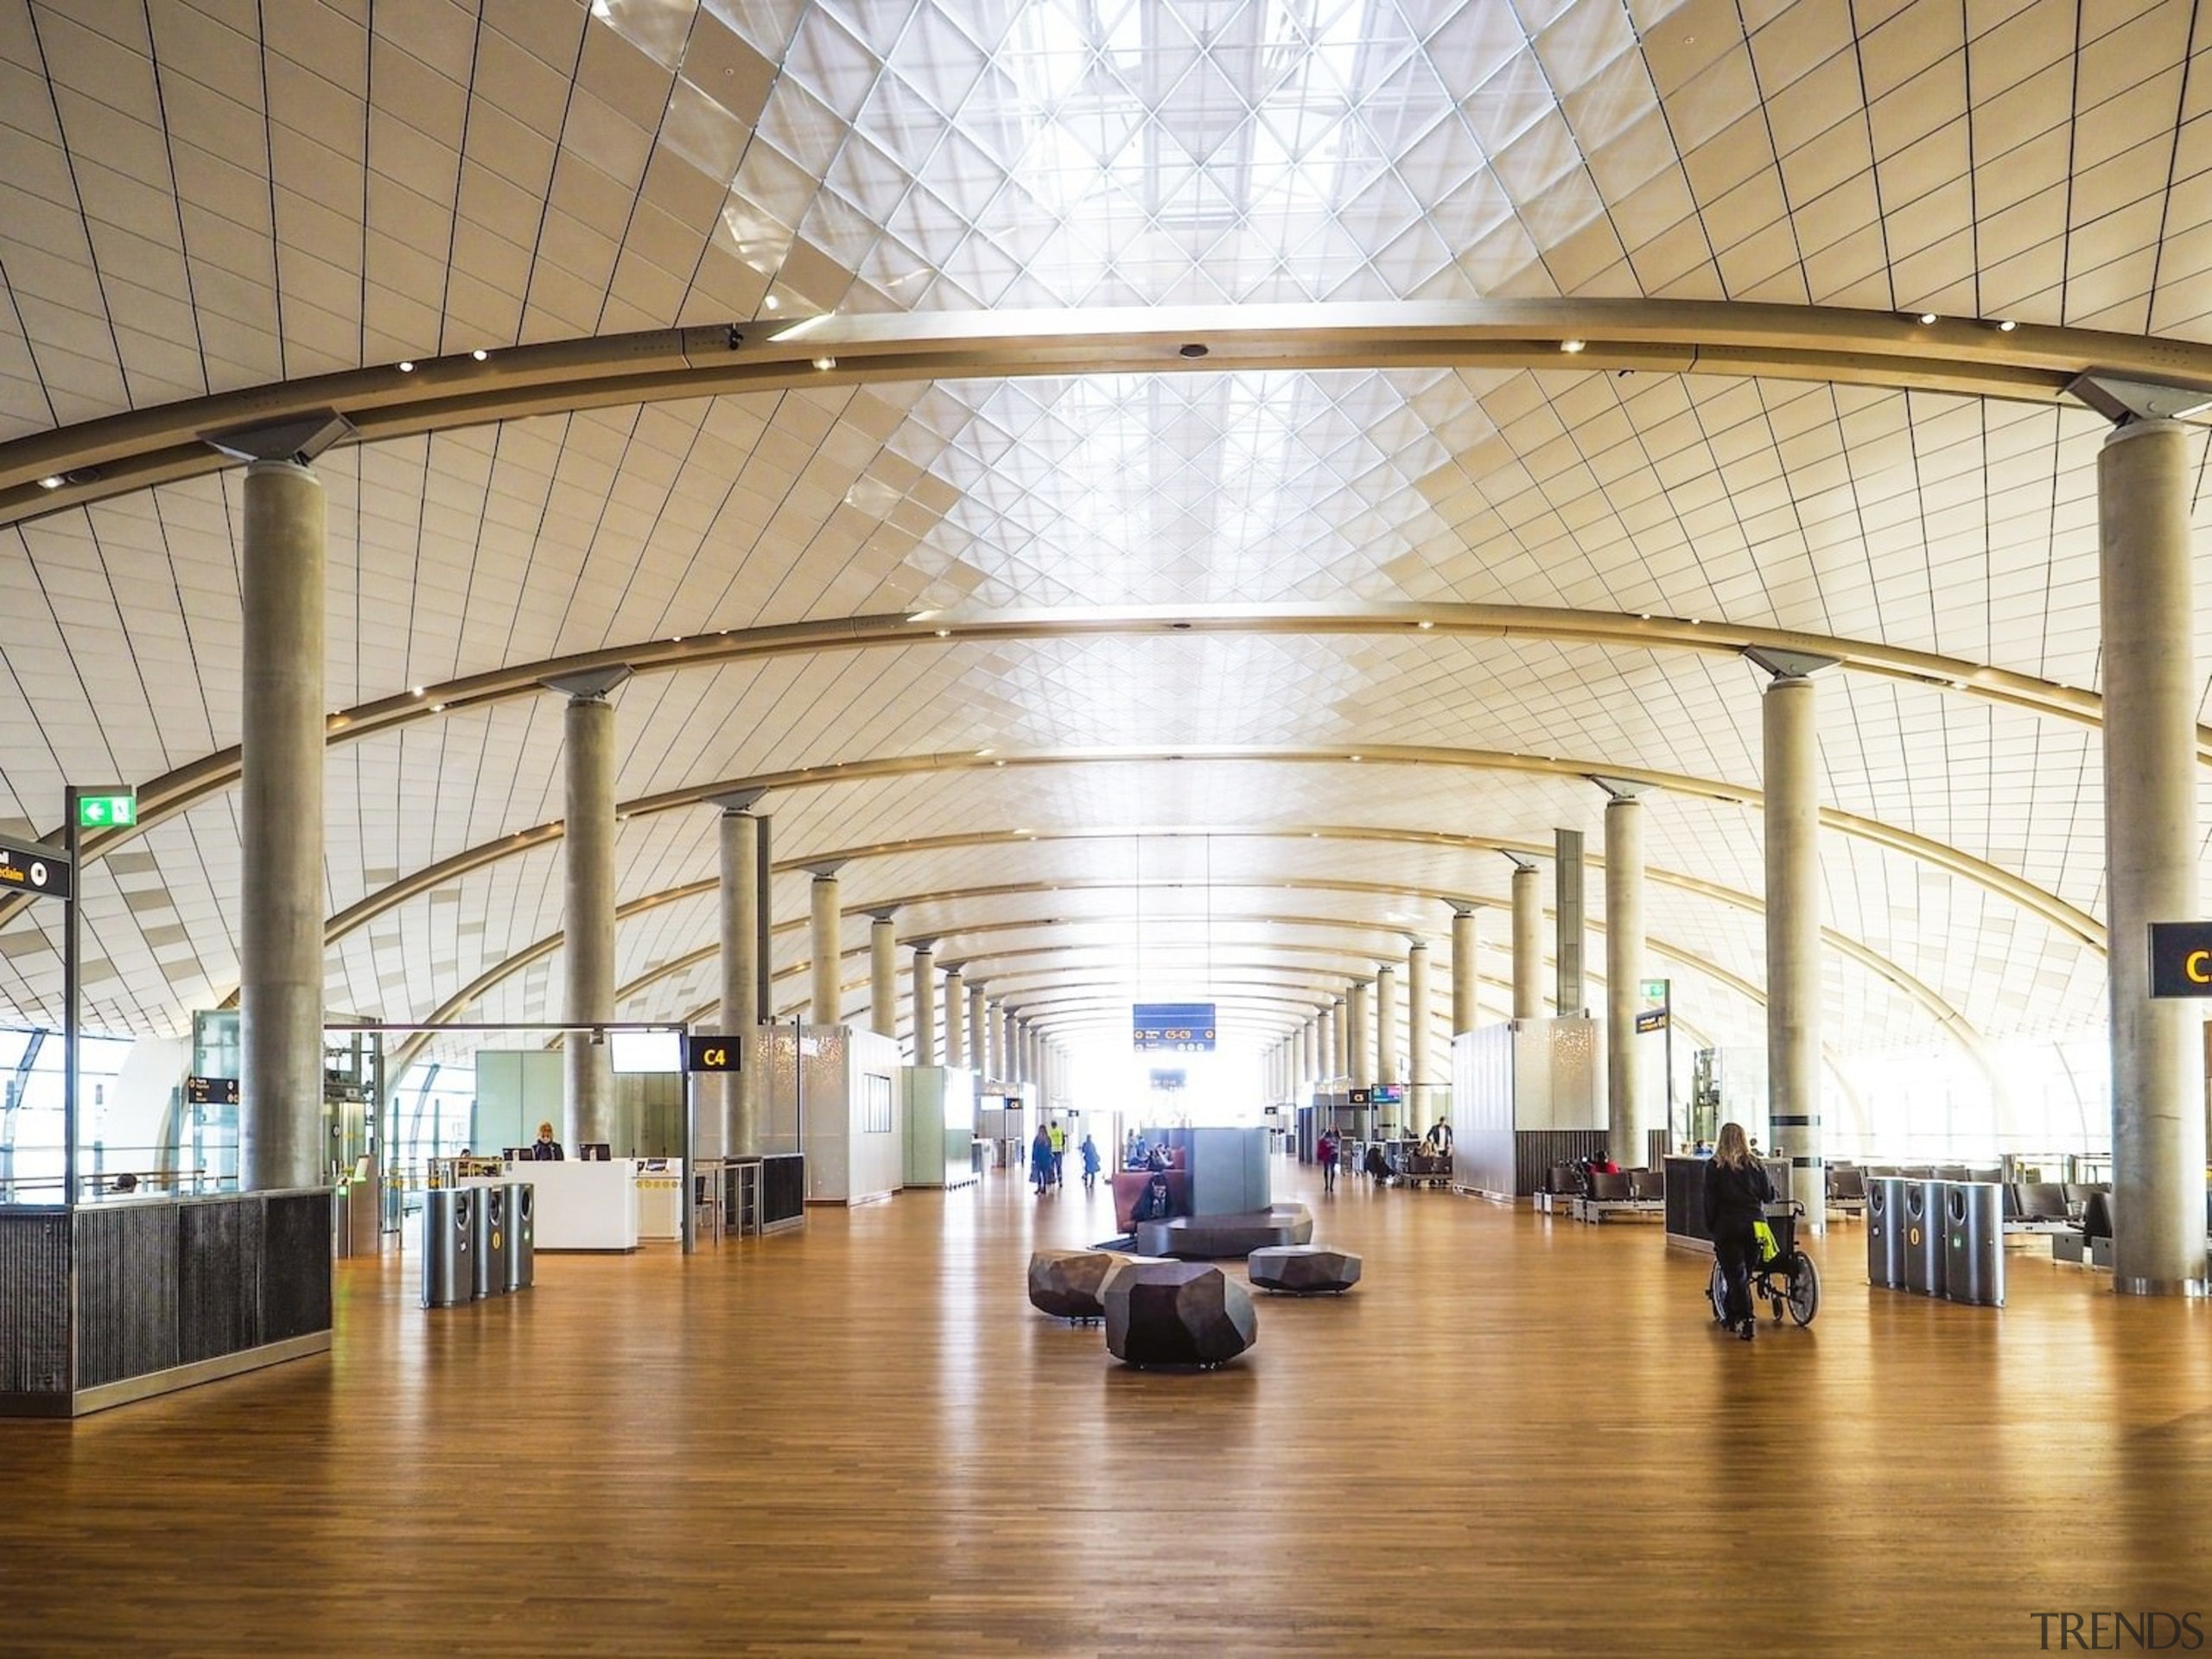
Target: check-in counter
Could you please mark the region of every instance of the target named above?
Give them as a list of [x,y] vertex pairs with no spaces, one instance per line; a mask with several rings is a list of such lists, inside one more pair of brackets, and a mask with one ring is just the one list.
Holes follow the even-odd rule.
[[469,1177],[462,1185],[491,1185],[508,1180],[527,1180],[534,1185],[536,1251],[633,1251],[639,1241],[639,1160],[617,1159],[602,1161],[516,1161],[504,1175],[489,1180]]

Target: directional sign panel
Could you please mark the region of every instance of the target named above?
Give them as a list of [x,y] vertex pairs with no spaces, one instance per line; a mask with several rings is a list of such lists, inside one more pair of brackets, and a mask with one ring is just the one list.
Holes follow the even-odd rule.
[[1634,1029],[1638,1033],[1648,1033],[1666,1029],[1669,1024],[1669,1012],[1665,1007],[1638,1012],[1635,1017]]
[[727,1073],[741,1070],[740,1039],[733,1036],[693,1034],[685,1038],[685,1070],[693,1073]]
[[2212,923],[2153,923],[2150,925],[2151,973],[2150,995],[2154,998],[2212,998]]
[[195,1105],[221,1104],[236,1105],[239,1100],[239,1084],[238,1079],[191,1075],[185,1079],[188,1103]]
[[137,812],[135,791],[99,794],[80,794],[78,798],[78,827],[81,829],[101,829],[136,826]]
[[1133,1045],[1137,1051],[1212,1052],[1216,1047],[1216,1004],[1137,1004],[1133,1007]]
[[0,839],[0,893],[18,893],[38,896],[68,899],[73,893],[72,868],[65,855],[34,841]]

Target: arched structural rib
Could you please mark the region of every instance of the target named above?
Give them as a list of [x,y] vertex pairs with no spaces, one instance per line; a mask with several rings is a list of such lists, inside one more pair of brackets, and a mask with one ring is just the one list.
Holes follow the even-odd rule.
[[1606,370],[1768,377],[2051,404],[2088,371],[2212,390],[2212,346],[2032,324],[2002,332],[1964,319],[1926,324],[1891,312],[1808,306],[1621,298],[1116,308],[838,315],[711,325],[519,346],[493,353],[348,370],[162,405],[58,429],[0,445],[0,524],[223,469],[238,463],[208,442],[227,431],[336,415],[346,423],[340,442],[376,442],[546,414],[814,385],[1124,373],[1202,373],[1446,367]]

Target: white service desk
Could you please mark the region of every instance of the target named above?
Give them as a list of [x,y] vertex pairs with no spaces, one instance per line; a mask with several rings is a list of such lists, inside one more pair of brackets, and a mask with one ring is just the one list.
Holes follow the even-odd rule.
[[[499,1179],[527,1181],[534,1185],[534,1248],[540,1251],[628,1251],[636,1249],[639,1236],[636,1183],[636,1160],[618,1159],[603,1161],[518,1161]],[[463,1185],[492,1185],[495,1182],[473,1179]]]
[[682,1236],[682,1206],[684,1185],[682,1159],[636,1160],[635,1198],[637,1236],[645,1240],[678,1241]]

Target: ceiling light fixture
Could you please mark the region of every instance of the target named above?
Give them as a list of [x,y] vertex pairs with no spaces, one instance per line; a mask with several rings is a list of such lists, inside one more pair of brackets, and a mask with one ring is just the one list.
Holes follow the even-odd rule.
[[779,310],[780,304],[779,297],[772,293],[765,297],[764,307],[766,310],[772,311]]
[[397,365],[398,371],[403,373],[414,373],[416,365],[412,359],[403,359]]
[[1435,625],[1432,620],[1421,620],[1417,625],[1418,628],[1423,631],[1433,630]]
[[471,354],[474,359],[480,362],[487,360],[490,353],[487,349],[480,347],[474,350]]
[[1560,341],[1560,351],[1568,354],[1580,353],[1586,349],[1586,342],[1580,339],[1567,339]]
[[417,685],[411,688],[411,695],[418,698],[423,696],[425,689],[423,685]]
[[2017,321],[2011,319],[1999,319],[1994,325],[1999,332],[2009,333],[2015,331],[2018,326]]
[[40,487],[48,490],[59,489],[66,480],[61,475],[47,475],[39,480]]
[[1179,354],[1187,359],[1201,359],[1209,354],[1209,348],[1202,343],[1192,342],[1179,346]]
[[836,357],[825,354],[812,359],[812,366],[818,371],[826,372],[834,369],[836,365]]
[[1923,326],[1931,326],[1938,321],[1937,315],[1931,312],[1923,311],[1916,314],[1916,321]]
[[949,638],[951,631],[948,628],[939,627],[934,631],[935,636],[940,639]]

